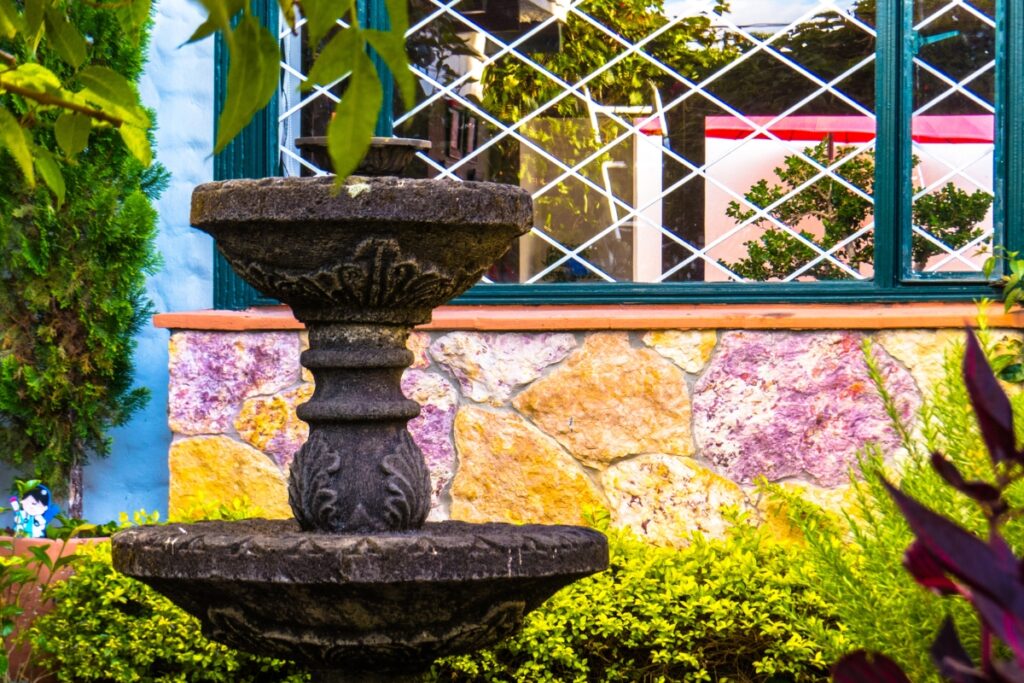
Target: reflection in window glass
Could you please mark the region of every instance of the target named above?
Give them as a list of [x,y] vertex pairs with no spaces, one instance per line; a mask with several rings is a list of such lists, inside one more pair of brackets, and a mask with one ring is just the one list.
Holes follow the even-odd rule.
[[979,272],[987,255],[991,253],[994,155],[995,29],[994,0],[975,0],[958,4],[928,0],[916,0],[914,10],[915,29],[926,39],[914,60],[914,86],[913,149],[914,153],[911,269],[914,274]]

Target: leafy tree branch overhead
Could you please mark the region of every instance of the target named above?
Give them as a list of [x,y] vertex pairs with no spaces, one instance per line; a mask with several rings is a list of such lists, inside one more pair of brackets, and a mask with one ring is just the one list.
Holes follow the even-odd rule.
[[[151,123],[134,86],[114,71],[86,63],[95,46],[67,18],[70,0],[0,0],[0,149],[9,154],[32,187],[40,177],[61,204],[66,190],[60,162],[71,163],[86,146],[93,129],[116,128],[130,153],[146,165],[152,156],[147,134]],[[407,0],[386,0],[391,30],[383,31],[360,26],[354,0],[278,0],[284,18],[293,31],[303,21],[312,43],[322,45],[304,89],[344,80],[347,86],[328,131],[328,150],[340,178],[350,174],[367,151],[383,98],[381,79],[366,51],[371,47],[390,69],[407,104],[414,100],[415,81],[408,67],[404,37],[408,24]],[[280,53],[277,37],[261,24],[246,0],[199,0],[207,15],[188,42],[194,42],[221,32],[229,53],[227,91],[218,126],[214,152],[220,152],[272,98],[278,86]],[[150,14],[151,0],[83,0],[93,7],[113,13],[121,25],[126,39],[137,41]],[[70,67],[71,75],[63,79],[38,60],[38,50],[43,43]],[[64,158],[55,157],[34,139],[34,131],[53,130]]]

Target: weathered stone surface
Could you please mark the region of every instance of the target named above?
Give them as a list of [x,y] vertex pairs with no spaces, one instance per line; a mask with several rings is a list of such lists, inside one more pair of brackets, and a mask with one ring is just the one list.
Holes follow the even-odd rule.
[[189,435],[223,433],[229,429],[235,414],[244,399],[251,396],[279,391],[299,380],[299,338],[291,332],[260,332],[238,333],[183,331],[172,334],[169,351],[169,424],[172,431]]
[[887,330],[876,333],[875,340],[891,355],[905,365],[910,372],[922,394],[929,395],[942,378],[945,353],[955,344],[964,340],[964,332],[959,330]]
[[689,330],[685,331],[671,330],[663,331],[659,330],[646,333],[643,338],[643,342],[671,360],[689,373],[697,373],[701,371],[709,360],[717,342],[717,333],[713,330]]
[[241,521],[133,527],[115,535],[112,544],[114,566],[123,573],[149,583],[199,619],[207,636],[241,650],[298,661],[321,681],[412,681],[438,657],[460,654],[491,645],[515,631],[527,613],[571,581],[608,567],[607,539],[597,531],[579,527],[442,522],[410,533],[336,534],[302,532],[293,521],[245,520]]
[[245,401],[234,425],[243,440],[253,446],[271,455],[283,471],[287,472],[294,455],[309,435],[308,425],[296,416],[296,406],[309,400],[313,392],[313,385],[304,384],[296,388],[267,397],[258,397]]
[[429,321],[432,309],[471,287],[491,264],[507,251],[513,239],[529,230],[532,213],[530,193],[509,184],[393,178],[349,178],[339,192],[333,178],[276,178],[233,180],[202,184],[193,191],[190,224],[214,236],[220,251],[235,271],[258,290],[289,305],[297,318],[307,324],[320,320],[414,326]]
[[517,414],[491,411],[467,406],[459,410],[455,422],[455,438],[459,459],[459,467],[452,485],[451,515],[453,519],[475,522],[496,521],[529,522],[549,524],[580,523],[585,507],[604,506],[603,496],[581,467],[550,437],[544,434]]
[[[962,348],[965,341],[965,334],[963,330],[955,330],[903,330],[881,331],[876,334],[875,338],[891,355],[903,363],[909,369],[922,393],[928,397],[941,382],[944,374],[945,354],[958,345]],[[989,331],[991,342],[998,347],[1013,339],[1021,340],[1021,333],[1013,330],[995,329]],[[1021,389],[1018,385],[1004,385],[1004,389],[1012,395]]]
[[424,332],[414,331],[410,334],[407,344],[407,348],[414,354],[414,358],[411,368],[416,369],[424,369],[430,365],[429,349],[431,342],[431,338],[429,334]]
[[602,467],[614,460],[625,456],[648,453],[692,454],[693,448],[690,425],[691,411],[684,371],[651,349],[631,347],[627,334],[597,333],[589,336],[583,347],[547,376],[535,382],[516,397],[513,404],[547,433],[553,436],[577,458],[592,466]]
[[430,346],[430,353],[436,361],[450,370],[459,382],[463,395],[475,401],[500,406],[521,386],[540,377],[545,368],[564,359],[577,344],[572,334],[539,333],[535,334],[503,333],[453,332],[438,339]]
[[[762,475],[772,480],[807,474],[820,485],[831,486],[846,481],[848,467],[855,465],[858,450],[871,441],[891,452],[899,443],[869,378],[861,351],[861,334],[849,332],[806,333],[733,331],[723,334],[714,360],[694,388],[694,431],[702,456],[725,469],[725,474],[736,481],[748,483]],[[874,350],[886,382],[904,418],[909,421],[920,406],[920,397],[909,373],[880,348]]]
[[292,516],[287,500],[285,475],[265,454],[251,447],[224,436],[202,436],[179,440],[172,444],[169,456],[169,493],[168,510],[171,517],[186,515],[197,509],[207,509],[221,503],[230,504],[235,498],[246,498],[268,518],[288,518]]
[[456,458],[452,432],[458,399],[457,391],[448,381],[438,375],[410,368],[404,375],[402,381],[402,390],[406,397],[420,403],[421,414],[408,422],[408,429],[414,441],[423,453],[430,473],[432,501],[431,512],[436,517],[441,495],[450,483],[456,467]]
[[602,483],[610,504],[613,523],[621,527],[628,527],[641,536],[660,545],[682,546],[687,544],[691,533],[697,530],[707,536],[720,537],[730,524],[722,516],[722,506],[747,507],[746,495],[739,486],[704,467],[691,458],[661,454],[650,454],[615,463],[602,473]]

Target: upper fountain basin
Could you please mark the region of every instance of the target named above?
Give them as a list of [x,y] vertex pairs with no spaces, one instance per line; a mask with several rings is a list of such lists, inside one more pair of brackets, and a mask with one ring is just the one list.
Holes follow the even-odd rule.
[[489,266],[506,252],[514,239],[530,229],[532,210],[530,195],[520,187],[492,183],[351,176],[337,189],[334,177],[324,177],[218,181],[197,186],[192,195],[191,224],[215,237],[219,250],[239,275],[262,292],[290,305],[300,320],[420,325],[430,320],[430,311],[474,285]]

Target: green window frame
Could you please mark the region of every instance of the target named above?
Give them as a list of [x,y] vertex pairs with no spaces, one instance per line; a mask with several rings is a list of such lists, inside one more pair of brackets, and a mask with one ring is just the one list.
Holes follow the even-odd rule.
[[[876,155],[874,277],[865,281],[785,283],[624,283],[506,284],[478,285],[451,303],[458,305],[604,304],[901,302],[916,301],[962,301],[994,296],[994,290],[975,274],[943,274],[939,277],[914,276],[910,269],[910,233],[912,185],[911,113],[913,109],[913,60],[919,40],[913,28],[914,0],[878,0],[876,23],[877,150]],[[996,113],[993,224],[993,244],[1011,251],[1024,250],[1024,4],[1016,0],[996,0]],[[278,102],[272,101],[214,161],[214,179],[251,178],[278,175]],[[264,297],[238,278],[219,254],[214,255],[214,308],[237,309],[277,303]],[[226,51],[219,41],[215,49],[215,92],[220,103],[227,74]],[[277,31],[277,0],[253,0],[253,7],[271,29]]]

